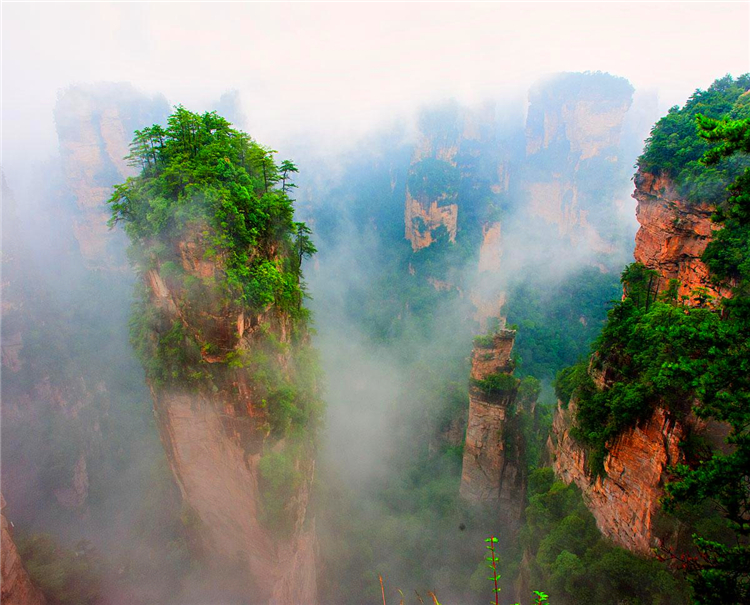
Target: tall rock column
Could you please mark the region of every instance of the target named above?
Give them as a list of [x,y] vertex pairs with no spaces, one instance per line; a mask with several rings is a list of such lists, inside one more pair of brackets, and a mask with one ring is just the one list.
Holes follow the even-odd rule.
[[297,171],[291,161],[277,167],[271,154],[213,112],[197,116],[180,107],[169,119],[167,129],[155,126],[140,131],[134,148],[143,167],[140,175],[117,187],[112,202],[114,220],[124,223],[143,284],[131,324],[133,343],[145,369],[159,429],[171,468],[180,488],[189,522],[201,546],[205,564],[215,571],[200,598],[206,602],[242,601],[260,605],[314,605],[317,601],[316,576],[317,544],[314,521],[308,517],[308,501],[314,473],[315,434],[320,410],[317,365],[310,343],[300,279],[302,258],[314,252],[306,225],[295,222],[292,201],[287,195],[290,173]]
[[517,408],[516,403],[519,381],[512,376],[513,363],[510,357],[515,337],[515,331],[502,329],[494,334],[476,339],[472,355],[472,361],[469,414],[464,451],[460,495],[469,502],[487,504],[498,508],[503,519],[511,523],[520,521],[524,500],[526,478],[522,462],[523,442],[516,419]]

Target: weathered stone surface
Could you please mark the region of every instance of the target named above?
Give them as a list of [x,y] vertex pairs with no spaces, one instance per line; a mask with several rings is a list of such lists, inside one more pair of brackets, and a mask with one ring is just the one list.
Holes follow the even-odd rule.
[[[210,386],[187,391],[161,384],[151,384],[157,423],[171,469],[186,503],[196,520],[195,530],[209,561],[216,569],[237,568],[246,580],[246,587],[254,602],[275,605],[303,603],[313,605],[317,602],[317,542],[314,519],[308,518],[308,500],[314,473],[313,441],[306,442],[301,453],[293,455],[295,469],[301,478],[292,498],[284,504],[294,525],[282,534],[264,522],[261,478],[259,464],[264,450],[284,451],[286,442],[271,437],[264,390],[257,385],[248,367],[235,367],[213,378]],[[200,344],[211,343],[217,353],[207,354],[207,347],[201,346],[203,360],[211,364],[225,361],[226,353],[252,353],[263,340],[264,328],[270,330],[283,343],[290,343],[290,318],[271,309],[260,315],[251,315],[241,308],[208,300],[195,300],[185,305],[189,297],[181,282],[165,278],[158,267],[144,273],[144,281],[150,292],[151,304],[158,308],[169,322],[178,321]],[[185,235],[185,240],[175,243],[174,256],[179,259],[186,274],[198,279],[212,276],[218,267],[204,260],[205,243],[198,228]],[[278,352],[278,368],[282,373],[290,372],[290,352]]]
[[410,242],[414,251],[430,246],[433,241],[433,232],[442,226],[446,228],[451,242],[455,242],[457,226],[458,208],[457,203],[445,203],[445,199],[430,200],[413,198],[407,189],[405,208],[405,223],[406,227],[405,236]]
[[632,551],[648,554],[658,543],[654,533],[654,520],[663,491],[667,468],[682,461],[679,445],[687,429],[661,408],[657,408],[650,418],[621,434],[615,443],[611,444],[610,453],[605,462],[606,477],[592,478],[588,470],[585,450],[569,435],[575,411],[575,402],[571,401],[566,410],[560,403],[554,417],[550,446],[553,452],[553,467],[558,477],[567,483],[573,482],[582,490],[584,501],[594,516],[601,532],[616,543]]
[[4,605],[43,605],[46,601],[43,595],[32,583],[26,570],[23,565],[13,539],[11,526],[5,515],[5,499],[0,494],[0,548],[1,554],[0,567],[1,571],[0,594],[0,602]]
[[709,220],[714,209],[710,204],[687,202],[679,198],[670,179],[652,174],[639,172],[635,179],[636,188],[633,196],[637,201],[637,219],[641,226],[636,236],[635,260],[649,268],[658,271],[661,278],[657,286],[660,291],[666,289],[670,279],[680,280],[679,295],[690,296],[696,288],[706,288],[711,295],[719,297],[729,295],[728,290],[718,288],[711,282],[708,269],[700,259],[717,226]]
[[[467,424],[460,492],[462,497],[473,503],[486,503],[497,507],[503,520],[512,524],[520,521],[526,485],[526,476],[521,462],[523,443],[516,422],[516,402],[517,386],[497,393],[487,393],[473,383],[470,389],[469,415]],[[516,331],[502,330],[494,335],[492,347],[475,345],[472,356],[471,379],[482,380],[492,374],[500,373],[511,376],[513,367],[510,357]]]
[[[680,423],[662,407],[656,407],[650,417],[620,435],[614,443],[609,444],[609,453],[604,462],[606,476],[594,478],[589,475],[585,450],[569,435],[575,413],[575,401],[571,401],[566,410],[560,403],[555,414],[549,445],[556,474],[567,483],[574,482],[581,488],[585,502],[594,516],[601,531],[619,545],[634,551],[647,554],[659,543],[654,528],[654,519],[667,477],[667,468],[683,459],[679,445],[688,431],[701,431],[715,447],[722,447],[721,438],[726,432],[725,427],[716,424],[704,425],[691,416]],[[667,288],[670,279],[678,279],[680,283],[679,294],[690,297],[695,288],[706,288],[711,295],[721,297],[730,293],[711,284],[708,270],[700,258],[711,238],[714,228],[710,220],[712,209],[708,204],[686,202],[677,196],[673,183],[665,177],[639,172],[635,178],[636,189],[633,197],[638,201],[637,216],[641,227],[636,236],[635,260],[660,274],[656,287],[660,291]],[[606,388],[601,376],[594,376],[599,388]]]

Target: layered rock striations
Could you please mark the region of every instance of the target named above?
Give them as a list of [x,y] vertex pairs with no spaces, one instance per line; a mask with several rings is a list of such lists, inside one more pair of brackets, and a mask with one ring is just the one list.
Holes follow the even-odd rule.
[[[604,462],[605,475],[593,477],[589,470],[586,450],[569,435],[575,416],[575,395],[570,402],[558,402],[549,443],[556,474],[567,483],[574,482],[581,488],[584,500],[594,516],[602,533],[621,546],[647,555],[667,537],[659,535],[655,524],[669,467],[685,461],[681,444],[689,434],[696,431],[706,434],[711,441],[721,442],[722,427],[704,425],[692,415],[679,419],[662,407],[657,406],[651,415],[618,436],[615,442],[608,444],[608,454]],[[636,236],[635,260],[659,273],[653,290],[664,291],[672,279],[680,280],[679,293],[688,304],[695,304],[694,291],[702,287],[713,296],[725,296],[729,293],[712,284],[707,267],[701,260],[701,255],[710,241],[714,228],[710,219],[713,209],[710,204],[690,202],[680,199],[671,180],[665,177],[639,171],[635,178],[638,221],[641,226]],[[605,376],[593,376],[599,388],[607,388]]]
[[576,408],[574,399],[566,406],[559,402],[554,417],[550,443],[553,454],[553,467],[557,476],[566,483],[575,483],[582,491],[584,501],[594,516],[601,533],[617,544],[632,551],[648,555],[660,543],[655,531],[655,523],[669,466],[683,462],[680,443],[688,433],[686,427],[662,408],[657,408],[649,418],[623,433],[609,447],[609,454],[604,463],[605,476],[592,477],[589,471],[586,452],[570,435]]
[[517,420],[518,407],[517,398],[519,381],[512,376],[513,363],[510,357],[516,331],[503,329],[476,342],[472,354],[472,361],[469,412],[464,451],[460,495],[469,502],[489,505],[498,510],[503,520],[512,524],[519,523],[524,504],[526,477],[523,461],[523,440]]
[[717,286],[712,282],[708,269],[701,258],[717,226],[710,220],[714,209],[710,203],[687,201],[679,196],[671,179],[667,177],[639,171],[635,178],[635,191],[633,197],[638,201],[636,214],[640,227],[636,235],[635,260],[650,269],[656,270],[660,277],[654,288],[661,292],[667,288],[671,279],[679,280],[679,295],[692,299],[695,289],[705,289],[711,296],[722,297],[729,295],[729,290]]
[[1,570],[0,579],[0,601],[5,605],[44,605],[46,600],[41,592],[33,584],[22,562],[13,539],[13,534],[11,525],[5,515],[5,500],[0,494],[0,566]]

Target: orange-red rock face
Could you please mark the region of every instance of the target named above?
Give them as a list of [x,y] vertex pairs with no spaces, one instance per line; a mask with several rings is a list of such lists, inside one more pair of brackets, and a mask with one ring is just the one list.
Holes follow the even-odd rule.
[[[460,493],[463,498],[474,503],[485,503],[497,506],[503,519],[510,522],[519,522],[524,499],[526,477],[521,464],[521,439],[514,422],[516,414],[516,387],[497,393],[487,393],[473,384],[470,388],[470,401],[462,470]],[[494,335],[494,341],[491,347],[475,345],[472,356],[471,379],[481,380],[492,374],[501,373],[509,375],[513,372],[510,357],[516,332],[509,330],[503,330]]]
[[697,288],[706,288],[712,296],[727,296],[729,292],[716,288],[711,282],[708,270],[700,258],[709,242],[716,227],[710,220],[713,209],[709,204],[687,202],[679,198],[670,179],[652,174],[639,172],[635,178],[636,189],[633,197],[637,200],[637,219],[641,226],[636,236],[635,260],[650,268],[658,271],[661,278],[658,285],[660,291],[666,288],[670,279],[680,280],[679,294],[689,296]]
[[659,505],[668,466],[678,463],[682,460],[679,445],[685,434],[685,428],[673,419],[662,408],[657,408],[648,420],[623,433],[610,448],[610,453],[605,462],[606,477],[593,480],[588,472],[585,450],[573,440],[569,433],[575,411],[575,401],[571,402],[566,410],[560,404],[555,414],[550,446],[553,452],[553,467],[558,477],[567,483],[573,482],[581,489],[585,503],[594,516],[601,532],[617,544],[632,551],[648,554],[658,543],[654,533],[654,521]]
[[[23,565],[13,539],[11,526],[5,515],[3,510],[0,514],[0,567],[1,571],[0,594],[0,602],[4,605],[43,605],[46,601],[43,595],[32,583],[26,570]],[[4,509],[6,504],[4,499],[0,494],[0,506]]]
[[[581,489],[588,507],[596,519],[599,529],[616,543],[631,550],[647,554],[659,543],[654,531],[654,516],[658,510],[668,467],[683,460],[679,445],[689,429],[695,428],[676,421],[662,408],[657,407],[649,418],[619,436],[616,442],[609,445],[609,453],[604,464],[606,477],[593,479],[588,473],[584,450],[569,435],[576,407],[573,400],[566,410],[560,404],[555,415],[550,445],[555,473],[566,482],[575,482]],[[695,288],[705,288],[714,296],[727,296],[728,292],[711,285],[708,270],[700,258],[711,238],[714,228],[710,220],[712,209],[708,204],[688,203],[678,197],[671,180],[651,174],[638,172],[634,197],[638,202],[637,217],[641,226],[636,236],[635,260],[658,272],[660,277],[656,287],[661,291],[667,287],[670,279],[678,279],[680,284],[679,294],[690,297]]]

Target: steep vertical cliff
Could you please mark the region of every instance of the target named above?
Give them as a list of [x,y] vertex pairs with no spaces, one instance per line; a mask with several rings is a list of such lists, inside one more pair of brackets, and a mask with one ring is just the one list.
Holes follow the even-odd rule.
[[530,215],[556,227],[558,236],[576,246],[598,253],[611,254],[622,245],[612,220],[620,192],[615,185],[618,179],[624,180],[622,138],[623,122],[632,102],[633,89],[626,80],[603,74],[566,73],[557,75],[533,88],[529,96],[529,108],[526,125],[526,157],[521,185]]
[[665,482],[668,477],[668,467],[682,462],[684,458],[680,450],[680,444],[687,434],[686,427],[662,408],[657,408],[649,418],[622,434],[610,447],[604,466],[605,475],[592,477],[587,461],[587,452],[569,435],[576,410],[575,400],[565,406],[559,402],[554,418],[550,444],[553,454],[553,467],[558,477],[567,483],[574,482],[582,491],[584,500],[596,519],[599,530],[614,542],[632,551],[648,554],[661,543],[655,532],[655,525]]
[[71,87],[62,93],[55,108],[55,119],[60,147],[60,155],[65,182],[76,204],[72,228],[83,258],[88,268],[124,268],[124,241],[122,235],[107,229],[108,214],[104,202],[110,195],[112,186],[135,174],[134,169],[127,163],[128,146],[134,130],[143,124],[164,120],[169,106],[163,97],[148,98],[127,83],[102,83],[94,85]]
[[655,286],[660,292],[668,288],[670,279],[679,280],[678,294],[692,299],[695,289],[704,288],[711,296],[720,297],[729,295],[729,288],[718,286],[712,281],[708,269],[700,258],[718,226],[710,220],[715,207],[709,202],[689,201],[678,195],[675,185],[669,177],[640,171],[636,174],[634,198],[638,201],[636,214],[640,227],[636,235],[635,260],[650,269],[656,270],[661,278]]
[[0,565],[1,569],[0,580],[0,601],[5,605],[43,605],[46,601],[43,595],[32,583],[26,570],[23,565],[13,540],[12,531],[10,524],[5,515],[5,499],[0,494]]
[[466,431],[460,492],[461,496],[469,502],[487,504],[498,510],[502,519],[512,525],[519,522],[524,505],[526,478],[523,456],[523,440],[517,420],[518,409],[517,400],[519,381],[512,376],[513,363],[510,357],[516,332],[512,330],[501,330],[489,336],[477,339],[473,349],[468,423]]
[[[304,224],[294,222],[292,202],[287,193],[294,166],[289,161],[277,167],[271,154],[213,112],[197,116],[179,107],[165,129],[157,125],[140,131],[135,138],[143,171],[118,189],[112,199],[113,221],[125,223],[143,285],[133,321],[132,339],[146,371],[160,433],[170,464],[211,570],[238,578],[242,596],[254,603],[316,603],[316,538],[314,521],[308,517],[308,501],[314,473],[314,446],[319,404],[315,356],[310,347],[301,284],[301,261],[314,251]],[[219,600],[225,596],[218,574],[206,588],[207,598]],[[163,177],[176,169],[183,176],[177,183]]]
[[[555,471],[566,482],[576,482],[602,533],[626,548],[645,554],[675,536],[658,528],[657,520],[666,483],[678,479],[669,468],[682,463],[695,467],[711,461],[710,452],[725,452],[730,427],[705,411],[706,401],[742,401],[743,382],[731,373],[734,356],[745,356],[746,328],[729,314],[715,312],[732,294],[742,253],[732,252],[733,242],[718,238],[721,248],[709,247],[718,229],[727,229],[727,222],[712,223],[713,212],[727,203],[727,186],[748,163],[747,158],[733,158],[735,162],[709,167],[699,161],[709,145],[696,135],[696,113],[725,117],[733,102],[739,103],[733,111],[742,111],[748,81],[746,76],[735,82],[728,75],[706,91],[697,91],[681,109],[674,109],[654,127],[635,176],[636,213],[640,228],[635,238],[635,263],[623,273],[625,296],[612,312],[588,369],[581,366],[563,379],[563,383],[573,376],[572,399],[559,402],[550,443]],[[722,276],[712,275],[704,254],[707,249],[733,269]],[[712,363],[722,367],[715,384],[702,385],[703,376],[713,376]],[[700,455],[686,445],[698,441],[703,443]]]
[[[576,412],[575,396],[570,402],[560,402],[555,416],[550,443],[555,471],[566,482],[575,482],[581,489],[602,533],[628,549],[647,554],[661,542],[654,525],[659,508],[664,484],[669,478],[668,467],[685,461],[680,445],[692,431],[705,432],[706,427],[691,416],[679,417],[658,405],[649,416],[621,434],[608,447],[608,454],[604,461],[604,474],[593,478],[587,460],[587,452],[570,434]],[[709,271],[701,257],[716,227],[710,219],[714,207],[709,203],[689,202],[679,197],[670,178],[639,171],[635,179],[636,188],[633,196],[637,201],[637,217],[641,226],[636,236],[635,260],[658,273],[658,278],[652,285],[653,291],[664,292],[674,278],[679,281],[678,295],[685,297],[686,304],[695,304],[694,291],[704,287],[709,294],[719,297],[728,294],[728,290],[717,286],[710,279]],[[605,374],[595,374],[595,380],[599,388],[609,388]],[[722,435],[720,427],[710,427],[715,434]]]
[[[295,326],[288,316],[273,310],[253,314],[244,308],[222,308],[206,300],[189,300],[186,290],[163,278],[164,264],[145,273],[148,290],[148,307],[158,314],[142,336],[164,342],[165,336],[179,349],[181,359],[174,368],[180,379],[164,383],[153,375],[149,378],[158,425],[171,468],[196,524],[196,530],[211,566],[220,569],[227,566],[247,576],[246,588],[255,603],[314,603],[316,598],[316,541],[314,521],[307,516],[307,507],[314,470],[312,442],[307,438],[283,435],[284,421],[268,412],[288,404],[295,373],[308,370],[295,365],[294,350],[307,345],[293,342]],[[220,264],[204,261],[205,244],[200,236],[195,240],[180,240],[173,251],[180,256],[185,279],[210,280],[219,277]]]

